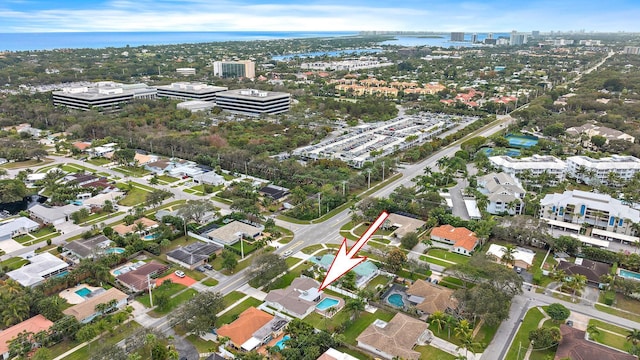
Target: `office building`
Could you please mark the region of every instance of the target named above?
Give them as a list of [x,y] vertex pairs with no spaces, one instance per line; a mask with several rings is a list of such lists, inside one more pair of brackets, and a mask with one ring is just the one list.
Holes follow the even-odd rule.
[[103,82],[98,82],[89,86],[70,87],[57,91],[52,92],[54,105],[67,107],[80,110],[84,110],[97,109],[101,111],[114,111],[119,110],[122,104],[131,102],[135,99],[155,99],[157,94],[156,89],[148,86],[142,83],[136,84],[124,84],[108,81]]
[[478,37],[477,33],[473,33],[475,34],[472,34],[471,38],[471,42],[473,43],[477,43],[478,41]]
[[290,93],[265,91],[250,89],[240,89],[221,92],[217,94],[216,103],[219,108],[232,112],[255,116],[263,114],[279,114],[289,111],[291,99]]
[[523,172],[528,171],[532,177],[539,176],[545,172],[552,176],[556,179],[549,182],[554,185],[563,180],[565,176],[566,166],[565,162],[553,156],[549,156],[533,155],[532,157],[516,159],[508,156],[495,156],[489,157],[489,160],[493,166],[510,175],[520,178],[520,176]]
[[596,185],[600,184],[610,186],[620,186],[624,183],[632,179],[636,173],[640,171],[640,159],[630,156],[613,155],[610,157],[606,157],[598,159],[594,159],[586,156],[574,156],[566,158],[567,170],[567,176],[574,178],[578,181],[592,185]]
[[255,62],[248,60],[244,60],[242,61],[216,61],[213,63],[214,75],[224,78],[237,78],[242,77],[251,79],[255,78]]
[[215,86],[194,82],[177,82],[169,85],[158,86],[157,90],[157,94],[159,97],[163,97],[180,100],[191,100],[214,101],[216,100],[216,94],[227,90],[229,88]]
[[518,46],[523,45],[527,43],[527,34],[522,33],[518,33],[515,30],[511,32],[509,43],[510,46]]
[[497,39],[489,38],[487,38],[483,40],[483,43],[487,45],[496,45],[497,43]]
[[532,31],[531,34],[532,38],[539,38],[540,36],[540,31]]
[[640,47],[632,46],[625,46],[623,52],[624,54],[639,55],[640,55]]
[[463,42],[465,33],[463,32],[451,32],[451,41],[454,42]]

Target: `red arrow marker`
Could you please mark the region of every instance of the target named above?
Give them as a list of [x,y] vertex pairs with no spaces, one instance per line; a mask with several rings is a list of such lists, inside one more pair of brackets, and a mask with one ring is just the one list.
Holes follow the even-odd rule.
[[366,257],[356,257],[356,255],[360,249],[364,246],[378,228],[382,225],[389,215],[386,211],[383,211],[375,221],[352,247],[348,252],[346,238],[343,239],[343,242],[326,274],[325,278],[319,290],[322,290],[338,279],[359,264],[367,259]]

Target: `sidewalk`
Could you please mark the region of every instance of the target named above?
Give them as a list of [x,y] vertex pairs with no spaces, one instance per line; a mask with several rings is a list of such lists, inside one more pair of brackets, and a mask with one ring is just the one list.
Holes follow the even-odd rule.
[[461,355],[466,356],[467,360],[480,360],[482,353],[473,353],[470,351],[466,351],[462,348],[458,348],[458,346],[434,335],[430,345],[434,347],[444,351],[455,356]]

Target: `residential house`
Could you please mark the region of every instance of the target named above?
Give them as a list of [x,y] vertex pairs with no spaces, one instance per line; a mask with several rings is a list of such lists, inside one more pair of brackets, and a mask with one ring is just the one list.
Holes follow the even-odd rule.
[[605,194],[599,194],[577,190],[568,190],[560,194],[547,194],[540,202],[540,218],[546,221],[550,227],[578,233],[584,228],[586,229],[585,235],[609,241],[613,240],[624,243],[633,243],[639,241],[633,224],[640,222],[640,211],[633,208],[619,200]]
[[395,357],[410,360],[416,360],[420,359],[420,353],[412,349],[417,345],[426,344],[429,336],[428,324],[420,320],[408,316],[398,312],[389,322],[387,322],[377,319],[362,332],[356,339],[358,343],[357,346],[370,352],[390,360]]
[[0,224],[0,241],[5,240],[11,239],[15,236],[29,233],[38,230],[41,225],[35,222],[28,218],[20,217],[12,221],[7,222]]
[[109,247],[112,241],[103,235],[99,235],[86,239],[80,239],[74,240],[62,246],[69,252],[68,255],[72,257],[77,257],[78,259],[93,258],[102,253],[105,248]]
[[601,360],[634,360],[638,358],[634,355],[631,355],[626,352],[610,347],[602,345],[594,341],[587,340],[586,336],[586,332],[564,324],[560,324],[560,330],[562,337],[556,351],[554,359],[557,360],[565,359],[588,360],[594,359]]
[[262,235],[263,226],[261,228],[238,221],[233,221],[229,223],[205,234],[207,238],[222,245],[232,245],[236,243],[243,237],[255,238]]
[[157,161],[158,157],[154,155],[149,154],[135,153],[133,163],[139,166],[143,166],[151,162]]
[[133,224],[129,225],[121,224],[115,225],[113,228],[114,232],[118,233],[119,235],[124,236],[130,233],[135,233],[133,232],[139,233],[138,224],[142,224],[143,226],[142,233],[145,233],[157,227],[158,227],[158,223],[152,220],[145,217],[135,220]]
[[422,228],[424,227],[425,223],[424,221],[411,217],[394,213],[390,213],[388,217],[382,227],[395,227],[396,229],[393,233],[394,237],[401,238],[407,234],[413,232],[419,233]]
[[502,172],[500,173],[491,173],[477,178],[477,182],[479,191],[487,196],[488,203],[486,209],[488,213],[497,215],[507,213],[510,215],[522,214],[524,207],[524,200],[525,191],[521,186],[518,180],[508,174]]
[[87,151],[93,155],[93,156],[98,157],[103,157],[105,154],[113,152],[116,150],[117,144],[115,143],[109,143],[101,146],[98,146],[90,149]]
[[268,185],[263,187],[258,191],[264,196],[267,196],[274,200],[279,201],[283,200],[289,193],[289,189],[271,184]]
[[154,281],[150,281],[150,278],[167,270],[169,266],[152,261],[125,273],[116,276],[116,280],[132,292],[138,292],[147,290],[150,284],[154,285]]
[[[379,273],[378,267],[371,261],[368,260],[361,263],[352,269],[356,275],[356,286],[359,288],[365,287],[364,286]],[[332,263],[335,258],[335,254],[326,254],[321,257],[316,256],[309,259],[311,261],[317,264],[326,270],[328,270]]]
[[498,169],[521,180],[527,180],[522,178],[524,172],[528,172],[531,177],[537,177],[545,173],[549,175],[548,183],[553,186],[565,179],[566,166],[565,162],[552,156],[542,155],[533,155],[532,157],[522,158],[513,158],[509,156],[492,156],[488,158],[492,165]]
[[[514,260],[513,266],[521,268],[527,270],[533,265],[533,261],[535,256],[535,252],[531,250],[524,248],[520,247],[516,247],[512,255]],[[506,251],[506,247],[499,245],[495,244],[491,244],[486,254],[495,258],[497,261],[502,262],[502,258]]]
[[557,270],[563,270],[568,277],[575,275],[584,275],[587,279],[587,284],[593,286],[602,287],[606,285],[600,281],[602,276],[610,273],[611,266],[608,264],[581,258],[576,258],[574,263],[566,261],[560,261],[557,266]]
[[9,360],[9,343],[20,334],[24,332],[29,333],[36,334],[42,331],[48,331],[54,323],[44,317],[44,316],[40,314],[1,331],[0,332],[0,357],[4,360]]
[[574,156],[566,158],[567,170],[567,176],[575,179],[583,183],[593,185],[599,185],[599,184],[618,187],[632,179],[640,170],[640,159],[632,156],[612,155],[613,156],[596,159],[585,156]]
[[228,337],[232,346],[240,350],[251,351],[281,334],[287,322],[285,319],[267,313],[254,307],[250,307],[240,314],[236,320],[229,324],[224,325],[216,330],[218,336]]
[[193,269],[205,263],[213,253],[218,255],[222,252],[223,246],[213,243],[196,242],[183,247],[179,247],[171,251],[167,252],[167,260],[189,269]]
[[218,186],[224,184],[225,180],[223,176],[219,175],[213,171],[209,171],[193,176],[193,182],[197,184],[205,184],[214,186]]
[[94,294],[83,302],[63,310],[63,314],[75,317],[80,323],[85,324],[90,322],[98,316],[102,315],[102,312],[96,310],[96,305],[101,304],[108,304],[112,301],[114,301],[114,305],[105,310],[105,312],[110,312],[116,309],[120,309],[127,304],[128,295],[115,288],[111,288],[107,290],[94,295]]
[[92,143],[88,142],[79,141],[77,142],[72,143],[72,147],[73,147],[83,152],[90,148]]
[[605,138],[607,144],[612,140],[620,140],[627,141],[631,143],[635,143],[635,138],[632,136],[621,131],[610,128],[604,126],[600,126],[593,123],[587,123],[581,126],[569,128],[565,131],[567,135],[579,137],[584,134],[589,140],[584,142],[590,144],[590,139],[594,136],[601,136]]
[[317,360],[357,360],[357,358],[350,355],[346,353],[341,352],[333,348],[330,348],[322,354]]
[[443,312],[456,309],[458,305],[457,300],[453,296],[454,291],[448,288],[434,284],[428,281],[419,279],[410,285],[406,292],[408,296],[408,301],[419,311],[423,314],[429,315],[438,311]]
[[430,236],[432,240],[443,242],[453,246],[452,249],[453,252],[465,255],[470,256],[475,249],[479,245],[479,240],[475,234],[475,233],[463,227],[456,228],[447,224],[432,229]]
[[29,258],[30,264],[22,266],[21,268],[8,272],[6,275],[20,284],[25,287],[34,287],[44,282],[47,278],[64,273],[68,270],[69,264],[48,252],[44,252]]
[[45,206],[40,204],[36,204],[36,205],[28,209],[31,218],[42,223],[46,225],[59,225],[69,220],[69,216],[73,213],[81,209],[82,207],[77,205],[71,204],[59,207],[53,207]]
[[299,277],[294,279],[290,286],[284,289],[279,289],[270,291],[265,298],[265,302],[270,306],[278,310],[301,319],[305,317],[314,311],[317,304],[324,297],[322,291],[319,291],[320,283],[311,278]]

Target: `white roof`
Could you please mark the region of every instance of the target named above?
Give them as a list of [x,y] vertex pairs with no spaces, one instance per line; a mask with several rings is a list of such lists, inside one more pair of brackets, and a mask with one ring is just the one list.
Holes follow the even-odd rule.
[[471,219],[477,219],[481,218],[481,214],[479,208],[478,210],[477,201],[474,199],[464,199],[464,203],[467,210],[468,214]]
[[603,236],[604,237],[617,239],[630,242],[639,242],[640,238],[632,236],[613,232],[594,228],[593,230],[592,228],[592,234],[595,235]]
[[608,248],[609,244],[609,241],[597,239],[590,237],[582,235],[574,234],[570,234],[570,236],[575,238],[584,243],[601,247],[606,248]]
[[68,264],[50,253],[45,252],[29,259],[31,263],[20,268],[7,273],[8,276],[22,285],[26,287],[34,285],[44,281],[45,277],[51,274],[67,268]]
[[253,337],[251,337],[245,342],[241,345],[241,348],[247,351],[250,351],[254,349],[262,343],[262,341]]
[[38,204],[28,210],[37,217],[49,222],[52,222],[57,219],[63,218],[72,213],[81,209],[83,207],[71,204],[60,207],[48,207]]
[[578,231],[582,229],[580,224],[575,224],[567,222],[556,220],[543,218],[548,224],[553,226],[562,227]]
[[[533,251],[519,247],[516,247],[515,251],[513,254],[514,260],[519,260],[524,262],[532,266],[535,254]],[[502,250],[507,248],[503,246],[495,244],[491,244],[487,252],[488,255],[492,255],[500,259],[506,253]]]
[[633,169],[640,170],[640,159],[632,156],[628,156],[612,155],[614,156],[595,159],[585,156],[573,156],[566,159],[567,163],[573,163],[577,166],[583,166],[586,168],[602,170],[616,170],[618,169],[622,170]]
[[565,162],[553,156],[547,155],[548,156],[534,155],[532,157],[516,159],[508,156],[492,156],[488,158],[491,162],[497,166],[507,168],[511,168],[515,170],[536,169],[544,168],[549,169],[564,170],[566,166]]
[[7,236],[11,236],[15,232],[24,229],[25,231],[40,225],[36,222],[24,217],[20,217],[12,221],[0,224],[0,239]]
[[576,211],[580,211],[581,205],[585,205],[587,208],[605,212],[612,216],[624,219],[628,219],[635,223],[640,221],[640,211],[634,209],[627,205],[623,204],[620,200],[614,199],[609,195],[603,194],[599,194],[577,190],[568,190],[561,194],[556,193],[552,194],[547,194],[540,202],[541,206],[548,206],[565,207],[569,204],[576,206]]
[[329,348],[323,355],[325,355],[330,357],[336,360],[357,360],[357,358],[350,355],[346,353],[341,352],[333,348]]

